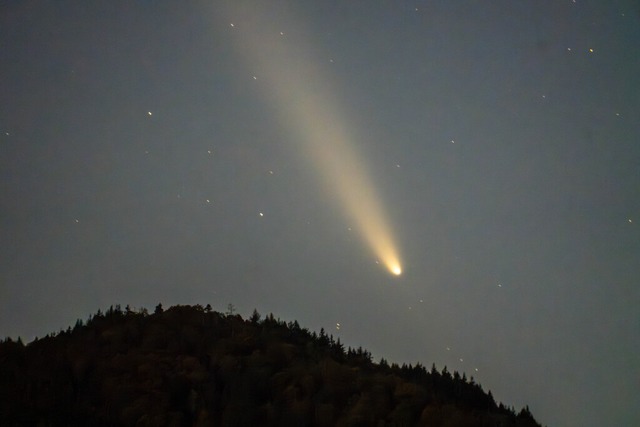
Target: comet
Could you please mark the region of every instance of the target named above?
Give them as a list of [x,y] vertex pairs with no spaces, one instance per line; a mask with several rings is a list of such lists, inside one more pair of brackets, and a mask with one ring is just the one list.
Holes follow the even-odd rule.
[[[309,45],[301,41],[303,32],[289,27],[286,32],[266,21],[267,11],[232,10],[234,24],[227,28],[236,44],[236,50],[242,54],[251,71],[247,71],[248,79],[264,90],[264,95],[271,104],[279,119],[291,134],[292,138],[311,162],[324,183],[329,195],[334,197],[346,217],[358,232],[364,242],[392,275],[398,276],[402,274],[402,268],[396,244],[378,192],[369,172],[356,148],[357,143],[361,143],[356,134],[356,130],[347,128],[348,114],[341,110],[342,103],[337,99],[331,84],[323,76],[330,75],[322,69],[333,61],[322,62],[317,55],[310,55]],[[294,19],[288,18],[281,21],[293,23]],[[235,18],[245,14],[245,20]],[[278,14],[281,18],[284,11],[278,10]]]

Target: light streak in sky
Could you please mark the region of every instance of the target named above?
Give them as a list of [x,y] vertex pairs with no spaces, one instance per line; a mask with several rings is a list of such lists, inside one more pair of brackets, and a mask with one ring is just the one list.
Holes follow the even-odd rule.
[[[340,103],[332,98],[332,91],[322,79],[320,60],[309,53],[309,45],[299,41],[300,32],[287,29],[286,34],[269,22],[261,21],[266,12],[253,9],[239,12],[251,14],[249,21],[243,25],[240,20],[235,19],[229,28],[237,44],[236,49],[244,55],[247,62],[252,68],[251,81],[262,81],[268,98],[281,119],[312,161],[330,192],[336,196],[345,214],[359,232],[365,242],[391,273],[397,275],[403,273],[397,249],[381,202],[373,182],[354,146],[352,130],[347,130],[345,115],[339,112]],[[296,44],[289,40],[290,34],[296,34]],[[233,11],[234,19],[238,14]],[[295,22],[289,18],[287,22]]]

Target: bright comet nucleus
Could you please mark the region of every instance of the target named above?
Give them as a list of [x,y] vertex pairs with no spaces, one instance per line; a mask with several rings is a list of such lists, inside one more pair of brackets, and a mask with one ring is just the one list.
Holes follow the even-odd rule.
[[[258,70],[262,84],[258,86],[273,103],[280,120],[288,129],[293,140],[314,165],[324,183],[328,193],[334,197],[348,219],[374,254],[394,276],[400,275],[402,270],[397,249],[379,195],[360,155],[355,148],[355,130],[346,126],[348,116],[334,96],[338,91],[320,77],[329,73],[322,73],[324,61],[315,54],[310,44],[300,42],[303,31],[289,27],[288,34],[296,34],[296,43],[281,35],[282,29],[274,27],[269,10],[243,9],[231,10],[235,22],[247,21],[247,25],[238,25],[238,29],[232,32],[238,51],[246,55],[245,59],[252,69]],[[279,17],[280,22],[297,22],[291,17]]]

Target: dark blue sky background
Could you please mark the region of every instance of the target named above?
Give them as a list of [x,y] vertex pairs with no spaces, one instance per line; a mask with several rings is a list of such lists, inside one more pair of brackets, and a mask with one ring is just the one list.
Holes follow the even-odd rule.
[[[110,304],[139,306],[209,303],[221,311],[231,302],[246,316],[254,308],[317,330],[322,326],[349,346],[362,346],[391,361],[432,364],[471,375],[507,405],[528,406],[541,423],[551,426],[640,426],[640,16],[638,1],[380,1],[340,1],[200,2],[9,1],[0,7],[0,335],[30,339],[65,327]],[[264,34],[283,34],[283,43],[298,48],[325,86],[376,186],[401,254],[404,274],[395,278],[383,269],[344,216],[279,113],[283,108],[267,95],[270,83],[235,38],[259,24]]]

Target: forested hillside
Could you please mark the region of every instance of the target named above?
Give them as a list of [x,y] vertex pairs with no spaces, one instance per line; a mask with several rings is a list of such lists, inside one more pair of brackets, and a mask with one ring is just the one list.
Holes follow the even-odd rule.
[[0,426],[369,426],[538,426],[527,407],[517,413],[499,404],[472,379],[444,368],[390,364],[384,360],[375,363],[367,350],[347,348],[323,330],[318,334],[301,327],[296,321],[286,323],[269,315],[262,319],[256,311],[245,321],[239,315],[215,313],[209,306],[176,306],[164,311],[159,304],[153,314],[116,307],[92,316],[85,322],[78,320],[75,327],[24,345],[21,340],[5,339],[0,345]]

